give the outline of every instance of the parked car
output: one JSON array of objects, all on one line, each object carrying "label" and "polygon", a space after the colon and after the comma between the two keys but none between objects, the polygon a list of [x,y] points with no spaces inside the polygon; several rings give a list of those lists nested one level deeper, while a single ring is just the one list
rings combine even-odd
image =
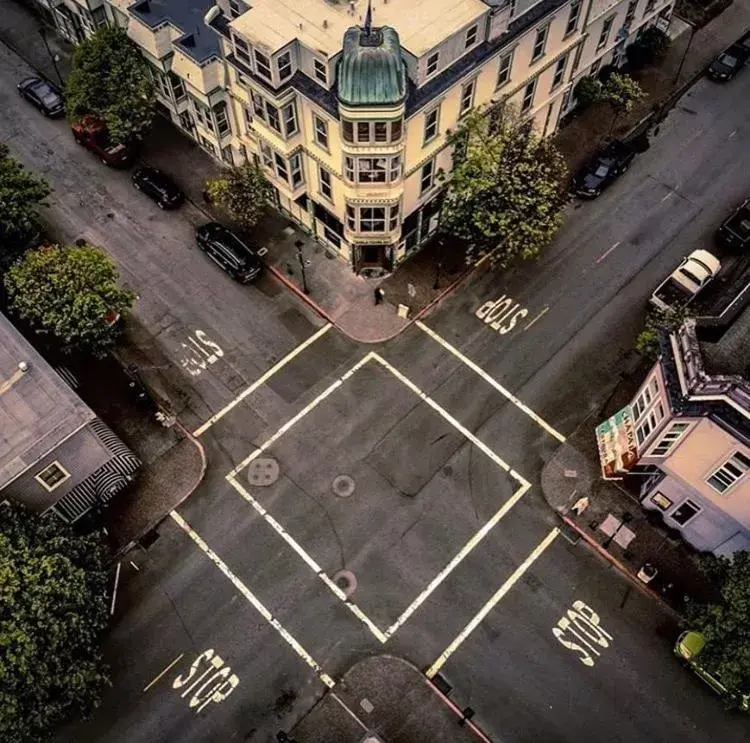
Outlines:
[{"label": "parked car", "polygon": [[719,82],[725,82],[734,78],[739,71],[746,63],[750,55],[750,49],[746,48],[743,44],[735,43],[719,54],[717,58],[713,61],[708,70],[708,75],[710,79]]},{"label": "parked car", "polygon": [[97,155],[104,164],[114,167],[127,167],[132,161],[135,154],[133,148],[121,143],[113,143],[105,124],[91,116],[86,115],[79,121],[72,124],[71,128],[75,141]]},{"label": "parked car", "polygon": [[575,192],[579,197],[590,199],[597,197],[623,173],[628,169],[636,153],[631,146],[619,140],[613,140],[598,153],[579,174],[575,182]]},{"label": "parked car", "polygon": [[148,166],[137,168],[132,177],[133,186],[147,195],[155,201],[161,209],[174,209],[184,202],[184,194],[170,177],[158,169]]},{"label": "parked car", "polygon": [[19,95],[38,109],[43,115],[51,118],[55,118],[64,115],[64,99],[62,93],[57,87],[50,83],[37,77],[28,77],[17,84],[17,88]]},{"label": "parked car", "polygon": [[734,211],[719,227],[716,234],[716,239],[719,245],[727,249],[734,250],[743,250],[750,247],[750,199],[745,199]]},{"label": "parked car", "polygon": [[679,266],[656,288],[650,299],[650,303],[659,310],[679,309],[687,306],[708,283],[719,273],[721,266],[720,261],[708,251],[702,250],[696,250],[682,260]]},{"label": "parked car", "polygon": [[731,691],[726,687],[718,675],[709,671],[701,665],[700,656],[706,645],[706,640],[701,633],[694,631],[685,631],[678,636],[674,649],[675,655],[687,664],[696,675],[700,678],[713,690],[722,697],[733,703],[736,707],[745,712],[750,711],[750,688],[741,688],[737,690]]},{"label": "parked car", "polygon": [[196,228],[196,241],[198,246],[202,250],[233,279],[241,283],[248,283],[258,278],[264,266],[259,258],[267,252],[265,248],[256,250],[250,247],[232,232],[221,224],[214,222],[209,222]]}]

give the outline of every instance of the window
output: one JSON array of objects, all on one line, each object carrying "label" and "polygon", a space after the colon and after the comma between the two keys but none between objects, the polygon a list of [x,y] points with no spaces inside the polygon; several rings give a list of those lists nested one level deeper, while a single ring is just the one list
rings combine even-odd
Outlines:
[{"label": "window", "polygon": [[388,126],[387,122],[374,122],[374,139],[376,143],[383,143],[387,142],[388,138]]},{"label": "window", "polygon": [[276,106],[265,100],[265,112],[268,125],[280,134],[281,134],[281,126],[279,112]]},{"label": "window", "polygon": [[525,88],[521,108],[522,113],[529,111],[533,104],[537,79],[535,78],[528,82]]},{"label": "window", "polygon": [[194,99],[193,98],[192,103],[195,112],[196,118],[201,125],[205,127],[210,127],[211,125],[209,116],[207,116],[207,109],[199,102]]},{"label": "window", "polygon": [[623,25],[628,28],[630,27],[635,17],[636,7],[637,9],[638,0],[630,0],[626,13]]},{"label": "window", "polygon": [[282,156],[277,153],[274,153],[274,165],[275,171],[277,176],[283,180],[288,182],[288,169],[286,160]]},{"label": "window", "polygon": [[302,157],[300,153],[296,153],[290,158],[291,174],[291,180],[292,188],[296,188],[304,183],[304,173],[302,165]]},{"label": "window", "polygon": [[689,499],[686,499],[674,510],[669,515],[671,519],[681,526],[685,525],[699,513],[702,509],[695,503]]},{"label": "window", "polygon": [[465,49],[469,48],[475,44],[477,39],[477,25],[474,25],[467,30],[465,38]]},{"label": "window", "polygon": [[251,60],[249,47],[246,42],[235,35],[233,36],[235,56],[244,63],[249,66],[251,65]]},{"label": "window", "polygon": [[614,20],[614,17],[610,17],[605,20],[603,24],[598,42],[596,48],[597,50],[601,49],[607,45]]},{"label": "window", "polygon": [[582,55],[584,43],[579,43],[576,49],[573,60],[571,73],[574,73],[578,69]]},{"label": "window", "polygon": [[173,95],[176,102],[178,102],[185,98],[186,92],[182,79],[170,71],[169,78]]},{"label": "window", "polygon": [[390,122],[390,142],[393,143],[400,141],[402,134],[402,120],[401,119]]},{"label": "window", "polygon": [[244,116],[246,132],[247,133],[251,132],[252,126],[253,116],[251,111],[247,107],[243,106],[242,108]]},{"label": "window", "polygon": [[654,397],[658,392],[658,383],[656,378],[652,378],[648,385],[643,389],[641,393],[636,399],[632,407],[634,420],[637,422],[645,410],[651,403]]},{"label": "window", "polygon": [[316,143],[327,150],[329,145],[328,142],[328,128],[327,121],[315,114],[313,114],[314,134]]},{"label": "window", "polygon": [[654,9],[656,4],[656,0],[648,0],[643,15],[645,16],[653,12]]},{"label": "window", "polygon": [[282,116],[284,124],[284,133],[286,137],[292,136],[298,132],[298,126],[296,112],[296,105],[294,100],[282,107]]},{"label": "window", "polygon": [[269,57],[259,51],[255,48],[254,53],[256,72],[261,76],[270,81],[271,79],[271,66]]},{"label": "window", "polygon": [[720,467],[707,479],[708,484],[719,493],[723,493],[729,489],[747,473],[750,468],[750,458],[738,450]]},{"label": "window", "polygon": [[424,164],[421,170],[420,183],[421,191],[420,195],[422,196],[431,189],[434,184],[434,160],[431,160]]},{"label": "window", "polygon": [[664,417],[664,408],[661,401],[651,409],[651,410],[636,429],[636,438],[639,446],[648,438]]},{"label": "window", "polygon": [[564,35],[566,37],[572,34],[576,31],[580,15],[582,0],[574,0],[571,4],[567,23]]},{"label": "window", "polygon": [[370,142],[370,126],[369,122],[357,122],[357,142]]},{"label": "window", "polygon": [[220,103],[213,109],[216,123],[216,125],[219,136],[223,136],[231,130],[227,114],[227,109],[225,103]]},{"label": "window", "polygon": [[287,51],[277,57],[277,68],[280,81],[284,81],[291,76],[292,72],[291,52]]},{"label": "window", "polygon": [[263,142],[260,143],[260,148],[262,164],[267,168],[273,170],[273,154],[271,148]]},{"label": "window", "polygon": [[463,86],[460,103],[459,118],[460,118],[467,114],[473,108],[474,95],[476,84],[476,80],[473,80]]},{"label": "window", "polygon": [[260,95],[253,91],[251,91],[251,98],[255,115],[264,120],[265,122],[266,118],[264,104],[264,100]]},{"label": "window", "polygon": [[428,56],[426,63],[426,74],[428,78],[430,76],[436,73],[438,69],[439,59],[439,52],[436,52]]},{"label": "window", "polygon": [[383,157],[379,158],[357,158],[358,178],[358,182],[363,183],[385,183],[387,176],[387,158]]},{"label": "window", "polygon": [[158,92],[167,97],[170,97],[170,89],[168,84],[166,75],[162,71],[157,68],[148,67],[148,70]]},{"label": "window", "polygon": [[314,71],[314,75],[317,80],[323,84],[327,86],[327,65],[315,58],[313,62]]},{"label": "window", "polygon": [[398,226],[399,214],[399,206],[379,207],[362,206],[358,207],[347,204],[346,209],[347,228],[353,232],[370,233],[378,233],[395,230]]},{"label": "window", "polygon": [[383,144],[397,142],[401,139],[403,123],[400,119],[392,121],[361,121],[355,122],[344,120],[342,124],[342,136],[345,141],[359,144],[376,142]]},{"label": "window", "polygon": [[331,175],[330,172],[319,165],[319,191],[321,195],[331,201],[333,200]]},{"label": "window", "polygon": [[355,162],[354,158],[350,157],[345,157],[344,169],[345,173],[345,177],[349,182],[354,182],[355,178]]},{"label": "window", "polygon": [[352,143],[354,141],[354,131],[353,122],[347,120],[343,120],[342,125],[342,134],[344,141]]},{"label": "window", "polygon": [[234,18],[238,17],[241,13],[241,8],[238,0],[229,0],[229,4],[230,18]]},{"label": "window", "polygon": [[648,454],[650,456],[664,456],[672,449],[674,445],[690,427],[690,423],[675,423],[670,426]]},{"label": "window", "polygon": [[537,32],[531,58],[531,63],[533,63],[540,59],[545,53],[546,44],[549,28],[549,24],[543,27],[538,29]]},{"label": "window", "polygon": [[567,54],[559,59],[556,64],[554,71],[553,79],[551,87],[551,91],[553,91],[561,85],[563,81],[568,56]]},{"label": "window", "polygon": [[425,114],[424,129],[424,143],[425,145],[437,136],[439,129],[439,106]]},{"label": "window", "polygon": [[658,506],[661,510],[666,511],[673,505],[673,501],[661,493],[657,491],[650,498],[653,503]]},{"label": "window", "polygon": [[400,178],[401,174],[401,155],[396,155],[391,158],[390,163],[389,180],[394,181]]},{"label": "window", "polygon": [[202,147],[211,154],[215,156],[217,154],[216,149],[213,143],[205,137],[203,135],[199,135],[199,141]]},{"label": "window", "polygon": [[50,493],[65,481],[70,478],[70,473],[62,467],[58,461],[53,462],[38,473],[34,478]]},{"label": "window", "polygon": [[601,58],[596,60],[592,63],[592,64],[589,69],[589,75],[594,75],[597,73],[601,66],[602,62]]},{"label": "window", "polygon": [[501,87],[508,83],[510,79],[511,73],[513,55],[512,51],[500,57],[499,70],[498,74],[497,87]]}]

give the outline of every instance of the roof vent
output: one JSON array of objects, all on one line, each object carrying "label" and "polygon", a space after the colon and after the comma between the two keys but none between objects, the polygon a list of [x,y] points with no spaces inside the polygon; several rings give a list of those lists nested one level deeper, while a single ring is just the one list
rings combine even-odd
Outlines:
[{"label": "roof vent", "polygon": [[21,373],[25,373],[29,370],[29,365],[26,361],[22,361],[18,363],[18,368]]},{"label": "roof vent", "polygon": [[326,29],[328,28],[328,23],[327,19],[324,19],[323,22],[323,28]]},{"label": "roof vent", "polygon": [[221,12],[220,8],[215,5],[210,8],[204,17],[204,21],[206,25],[210,25],[210,24]]},{"label": "roof vent", "polygon": [[303,23],[299,23],[299,29],[302,30],[303,30]]}]

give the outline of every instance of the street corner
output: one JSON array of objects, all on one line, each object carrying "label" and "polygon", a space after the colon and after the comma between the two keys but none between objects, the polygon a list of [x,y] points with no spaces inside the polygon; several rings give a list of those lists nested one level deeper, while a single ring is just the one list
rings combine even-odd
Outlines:
[{"label": "street corner", "polygon": [[591,497],[595,481],[599,478],[599,473],[595,472],[590,458],[583,454],[574,444],[567,442],[560,445],[551,458],[544,464],[541,475],[541,489],[547,503],[556,511],[563,513],[567,512],[577,499]]}]

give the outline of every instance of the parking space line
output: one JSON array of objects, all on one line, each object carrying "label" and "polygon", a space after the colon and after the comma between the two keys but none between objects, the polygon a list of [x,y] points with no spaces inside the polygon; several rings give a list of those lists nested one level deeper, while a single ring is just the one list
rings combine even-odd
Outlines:
[{"label": "parking space line", "polygon": [[560,532],[556,526],[549,533],[501,586],[496,593],[492,596],[426,672],[426,676],[431,679],[438,673],[452,655],[490,612],[555,540]]},{"label": "parking space line", "polygon": [[479,375],[499,392],[552,436],[562,443],[566,441],[566,437],[545,421],[514,395],[470,359],[418,319],[415,324],[448,351]]},{"label": "parking space line", "polygon": [[329,331],[334,326],[329,322],[275,364],[260,377],[223,408],[205,422],[192,433],[197,438],[261,386],[297,356]]},{"label": "parking space line", "polygon": [[335,683],[331,677],[323,671],[321,667],[302,646],[281,624],[247,587],[228,567],[222,560],[177,512],[173,510],[169,515],[178,525],[233,584],[237,589],[247,600],[292,648],[296,653],[309,667],[313,669],[323,683],[329,688],[333,688]]}]

